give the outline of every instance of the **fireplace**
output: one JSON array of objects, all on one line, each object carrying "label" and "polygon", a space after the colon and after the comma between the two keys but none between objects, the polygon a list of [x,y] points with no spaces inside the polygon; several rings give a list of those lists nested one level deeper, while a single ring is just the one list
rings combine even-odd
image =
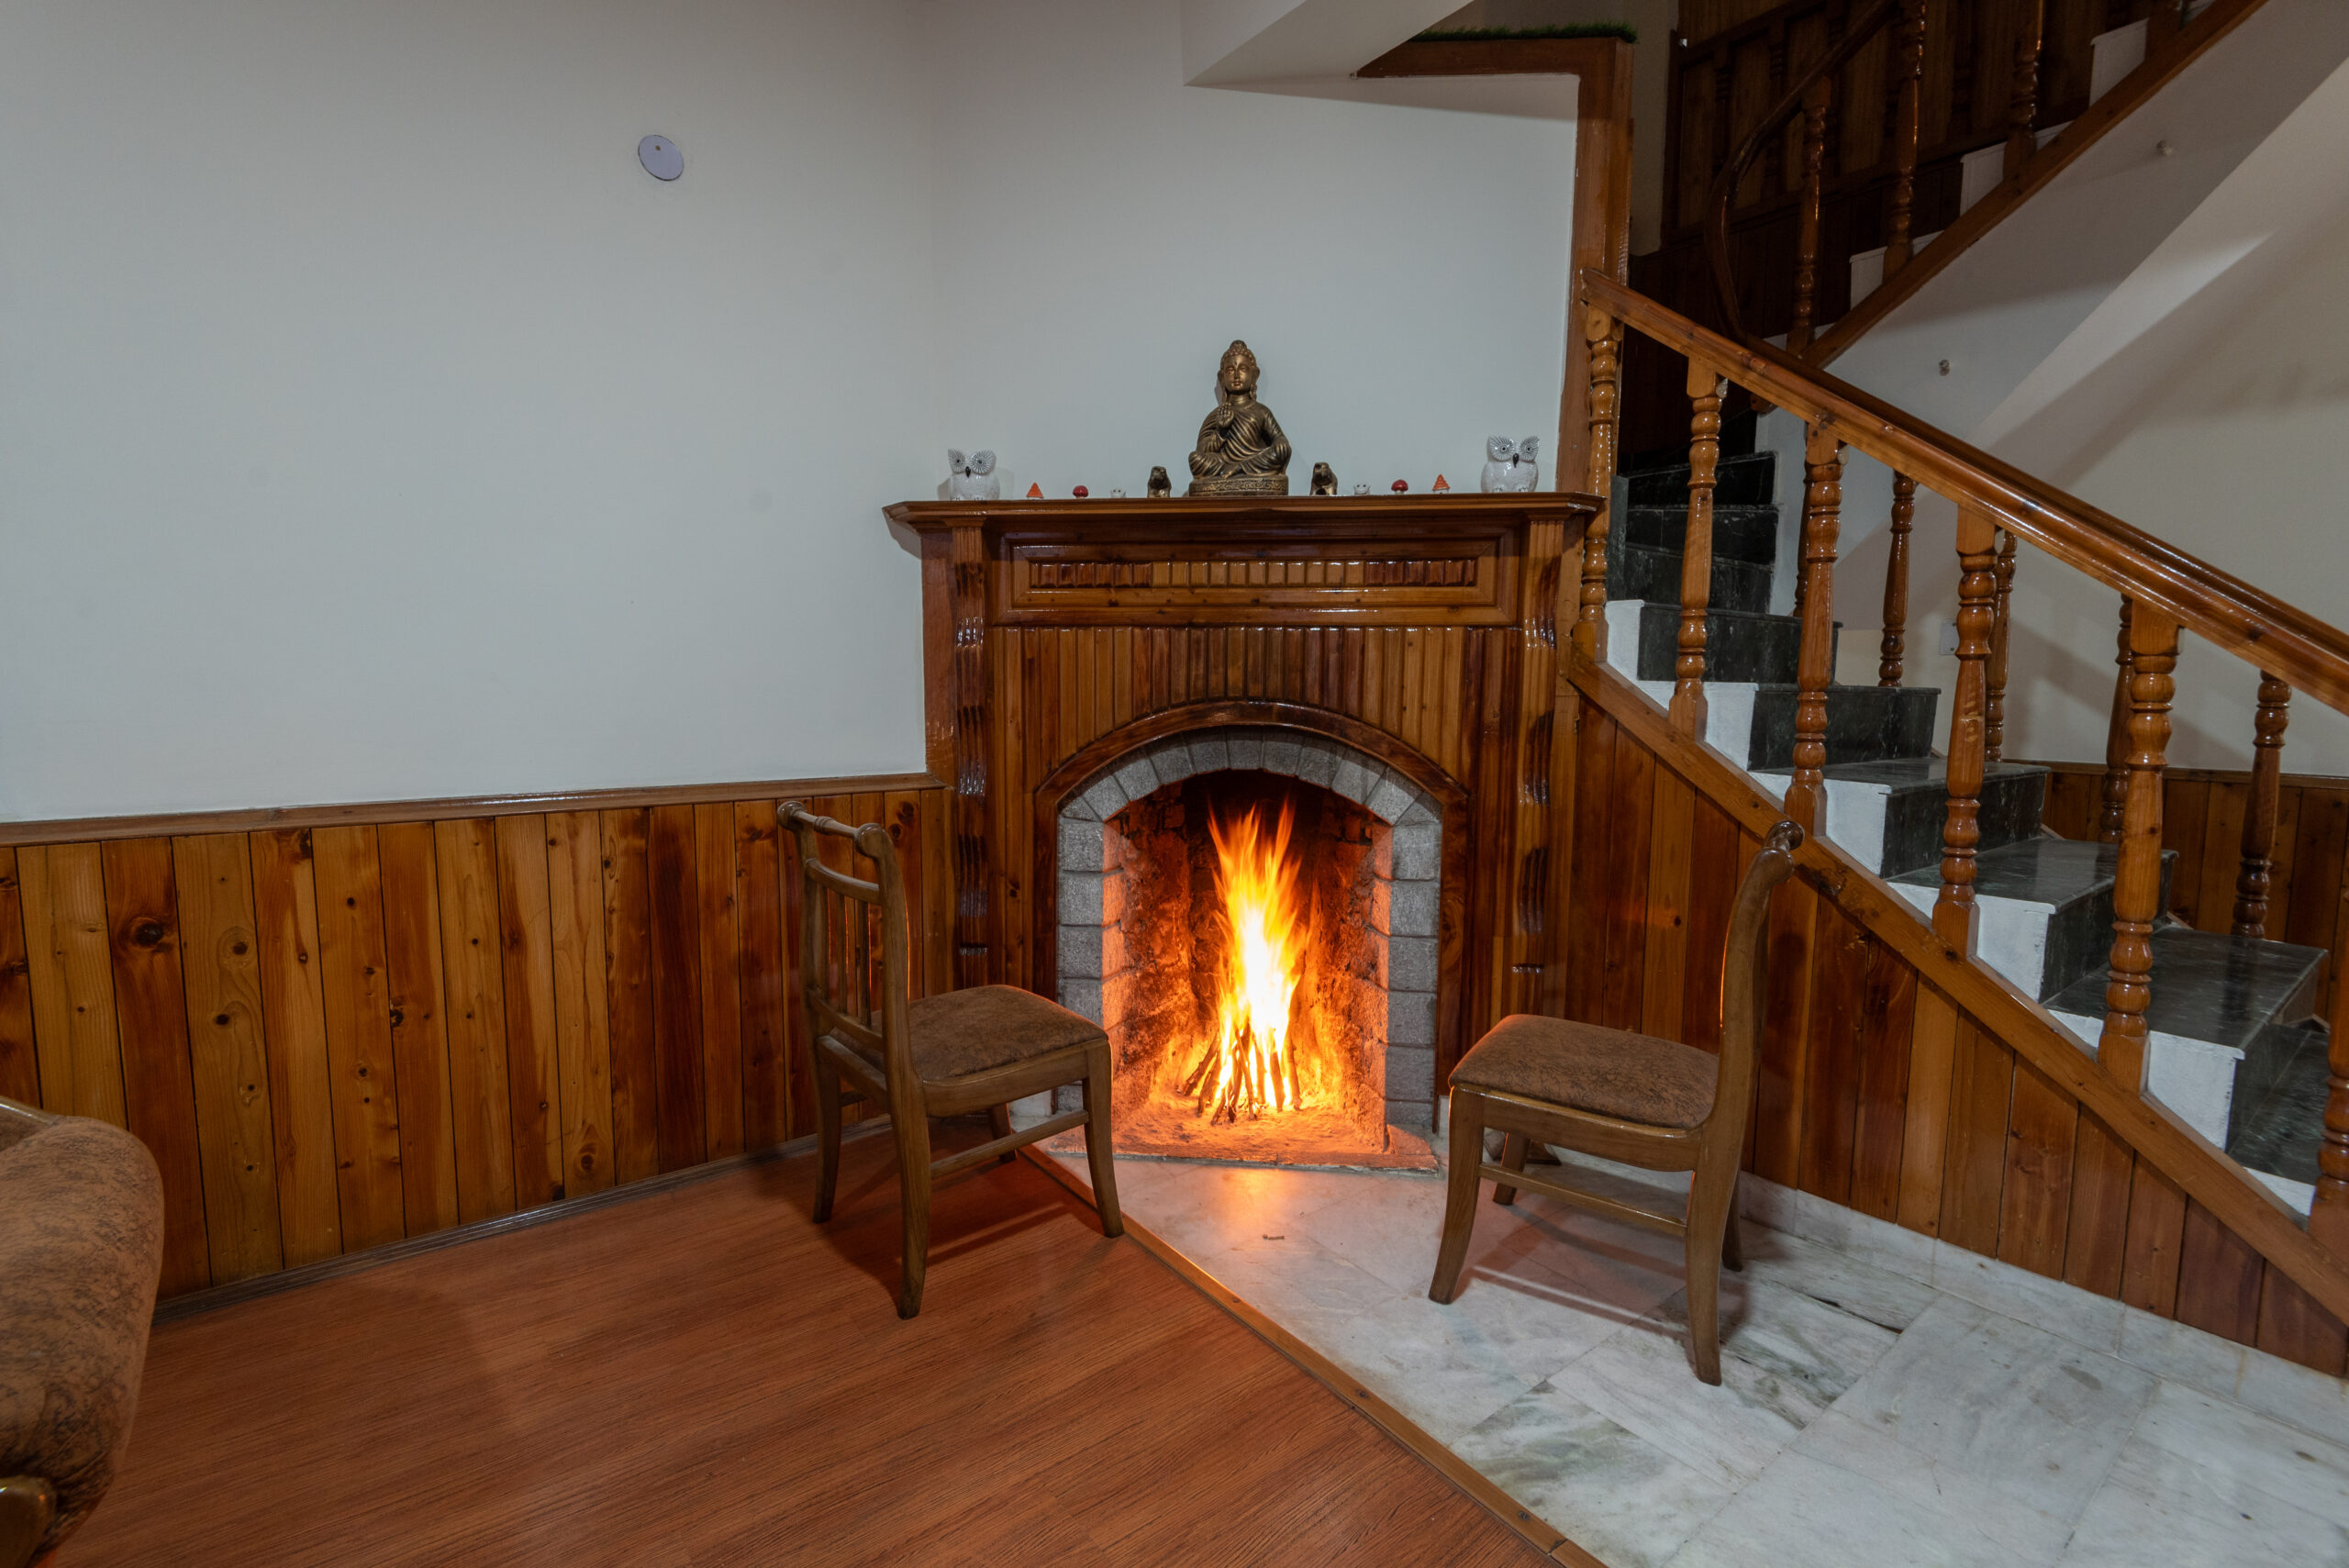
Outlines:
[{"label": "fireplace", "polygon": [[1391,1133],[1426,1131],[1433,1090],[1442,817],[1434,802],[1407,779],[1339,740],[1307,731],[1228,726],[1158,740],[1115,761],[1071,792],[1058,812],[1055,951],[1062,1004],[1104,1024],[1116,1051],[1118,1144],[1131,1152],[1350,1163],[1415,1152],[1416,1140]]}]

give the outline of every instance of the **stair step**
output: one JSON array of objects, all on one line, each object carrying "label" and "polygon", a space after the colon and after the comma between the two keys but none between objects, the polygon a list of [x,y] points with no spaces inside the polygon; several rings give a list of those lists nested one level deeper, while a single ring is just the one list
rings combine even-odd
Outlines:
[{"label": "stair step", "polygon": [[[1714,499],[1716,506],[1770,506],[1775,496],[1776,454],[1769,451],[1720,459],[1716,468]],[[1627,474],[1631,506],[1686,506],[1690,473],[1687,462]]]},{"label": "stair step", "polygon": [[[2118,846],[2066,840],[2033,837],[1977,853],[1976,883],[1979,957],[2037,998],[2049,1003],[2080,981],[2092,977],[2100,988],[2112,941],[2114,879],[2118,862]],[[1937,864],[1890,879],[1902,895],[1929,914],[1939,895],[1940,875]],[[2165,908],[2175,852],[2163,855],[2161,905]]]},{"label": "stair step", "polygon": [[[1731,506],[1716,503],[1712,525],[1712,548],[1715,560],[1731,559],[1768,568],[1776,565],[1779,516],[1776,506]],[[1685,493],[1669,505],[1631,505],[1625,510],[1620,537],[1625,543],[1668,550],[1676,557],[1684,547],[1687,503]],[[1677,603],[1676,590],[1670,597]]]},{"label": "stair step", "polygon": [[[2313,1186],[2319,1176],[2318,1161],[2328,1088],[2329,1034],[2321,1024],[2310,1023],[2266,1028],[2255,1040],[2239,1072],[2226,1148],[2229,1154],[2249,1169]],[[2262,1073],[2254,1063],[2265,1063],[2266,1083],[2263,1089],[2253,1083]]]},{"label": "stair step", "polygon": [[[1826,765],[1921,758],[1931,752],[1939,693],[1937,689],[1831,685],[1827,690]],[[1780,684],[1765,681],[1755,693],[1752,734],[1745,765],[1750,772],[1788,772],[1791,768],[1798,691],[1782,676]]]},{"label": "stair step", "polygon": [[[1609,553],[1608,595],[1673,606],[1675,617],[1684,559],[1677,548],[1668,550],[1625,542]],[[1770,566],[1716,556],[1711,563],[1709,602],[1717,610],[1765,614],[1768,613],[1773,574]]]},{"label": "stair step", "polygon": [[[1798,675],[1801,625],[1793,617],[1734,610],[1715,610],[1708,616],[1707,676],[1711,680],[1791,684]],[[1675,677],[1679,610],[1675,604],[1645,603],[1640,609],[1635,679],[1669,681]]]},{"label": "stair step", "polygon": [[[1838,764],[1826,768],[1826,837],[1888,880],[1909,872],[1938,869],[1946,812],[1946,762],[1940,757],[1924,757]],[[1982,852],[2039,837],[2049,769],[2028,764],[1995,763],[1987,767],[1978,821]],[[1790,771],[1764,775],[1763,782],[1782,794],[1790,781]]]}]

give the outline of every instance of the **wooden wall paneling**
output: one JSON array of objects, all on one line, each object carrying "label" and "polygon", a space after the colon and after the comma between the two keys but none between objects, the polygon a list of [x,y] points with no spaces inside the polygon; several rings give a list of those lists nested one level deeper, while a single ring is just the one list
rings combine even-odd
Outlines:
[{"label": "wooden wall paneling", "polygon": [[1799,1184],[1805,1082],[1809,1049],[1814,986],[1813,974],[1820,900],[1810,885],[1798,880],[1784,884],[1773,895],[1766,929],[1770,982],[1765,1001],[1758,1065],[1753,1140],[1754,1173],[1790,1188]]},{"label": "wooden wall paneling", "polygon": [[2330,1314],[2277,1268],[2265,1269],[2260,1303],[2256,1341],[2257,1349],[2298,1362],[2333,1377],[2342,1376],[2349,1355],[2349,1328]]},{"label": "wooden wall paneling", "polygon": [[2295,840],[2302,787],[2285,785],[2278,789],[2265,931],[2272,939],[2287,940],[2285,934],[2290,905],[2291,862],[2288,851]]},{"label": "wooden wall paneling", "polygon": [[[790,1057],[787,1008],[798,1000],[785,992],[783,906],[777,801],[753,800],[738,803],[735,808],[735,856],[740,971],[743,1136],[746,1148],[763,1150],[790,1138],[788,1066]],[[918,922],[926,906],[908,893],[908,906]],[[918,931],[913,937],[917,951],[924,951]],[[914,846],[911,858],[920,861],[920,846]]]},{"label": "wooden wall paneling", "polygon": [[[1690,919],[1696,829],[1696,802],[1692,788],[1673,771],[1659,768],[1654,772],[1650,872],[1646,898],[1647,940],[1643,962],[1642,1021],[1634,1027],[1650,1035],[1673,1040],[1685,1039],[1684,1011],[1691,954]],[[1700,951],[1694,961],[1701,967],[1708,961]]]},{"label": "wooden wall paneling", "polygon": [[1941,991],[1920,981],[1915,1000],[1902,1144],[1900,1194],[1897,1218],[1903,1227],[1930,1235],[1939,1235],[1959,1020],[1954,1004]]},{"label": "wooden wall paneling", "polygon": [[245,833],[182,837],[172,843],[182,934],[184,998],[211,1278],[217,1284],[275,1271],[284,1265],[266,1052],[250,853]]},{"label": "wooden wall paneling", "polygon": [[429,822],[384,824],[378,831],[377,846],[383,890],[389,1014],[397,1081],[404,1201],[410,1235],[461,1224],[454,1109],[451,1102],[451,1075],[435,832]]},{"label": "wooden wall paneling", "polygon": [[1854,1208],[1879,1219],[1895,1220],[1898,1215],[1908,1092],[1919,984],[1915,971],[1885,944],[1870,941],[1863,986],[1851,1184],[1848,1202]]},{"label": "wooden wall paneling", "polygon": [[517,1207],[514,1090],[509,1078],[505,972],[494,818],[457,818],[435,823],[436,868],[442,933],[446,1024],[450,1049],[451,1118],[461,1216],[468,1222],[509,1213]]},{"label": "wooden wall paneling", "polygon": [[651,809],[649,842],[651,942],[653,1041],[658,1091],[659,1167],[664,1173],[698,1163],[705,1160],[705,1094],[701,1028],[699,902],[693,806],[669,806]]},{"label": "wooden wall paneling", "polygon": [[2077,1101],[2060,1090],[2027,1061],[2016,1061],[2006,1148],[1997,1255],[2003,1261],[2054,1279],[2062,1277],[2065,1262],[2077,1129],[2082,1118]]},{"label": "wooden wall paneling", "polygon": [[[1547,958],[1536,1010],[1548,1017],[1570,1018],[1572,931],[1579,922],[1573,897],[1579,813],[1577,788],[1580,756],[1580,731],[1586,717],[1586,705],[1578,691],[1561,680],[1555,698],[1551,765],[1552,850]],[[1468,679],[1464,662],[1463,681]]]},{"label": "wooden wall paneling", "polygon": [[161,1291],[173,1294],[210,1283],[210,1263],[206,1233],[203,1177],[185,1006],[175,882],[169,840],[126,840],[105,843],[102,856],[122,1051],[122,1066],[128,1129],[148,1145],[162,1174],[165,1222]]},{"label": "wooden wall paneling", "polygon": [[649,1177],[662,1169],[658,1054],[655,1039],[650,852],[651,810],[640,807],[600,812],[607,1020],[611,1041],[612,1158],[616,1181],[623,1184]]},{"label": "wooden wall paneling", "polygon": [[2241,862],[2242,828],[2249,802],[2249,790],[2210,786],[2208,796],[2193,924],[2199,929],[2229,932]]},{"label": "wooden wall paneling", "polygon": [[555,1014],[547,826],[543,816],[534,815],[497,817],[495,830],[499,931],[517,1207],[527,1208],[560,1199],[565,1193],[560,1042]]},{"label": "wooden wall paneling", "polygon": [[[1005,651],[998,674],[997,726],[1003,755],[996,775],[1006,783],[994,802],[995,867],[1000,920],[997,945],[1000,979],[1010,984],[1032,986],[1043,984],[1031,950],[1033,914],[1030,903],[1038,851],[1030,811],[1016,781],[1041,777],[1023,768],[1034,716],[1030,704],[1024,644],[1038,638],[1058,637],[1073,643],[1083,672],[1079,685],[1085,693],[1084,711],[1089,715],[1096,701],[1108,704],[1108,673],[1096,667],[1094,635],[1004,628]],[[1089,741],[1093,727],[1088,718],[1081,731]]]},{"label": "wooden wall paneling", "polygon": [[1609,1029],[1638,1029],[1644,996],[1643,971],[1646,949],[1646,907],[1655,765],[1653,752],[1629,736],[1620,736],[1614,748],[1612,778],[1608,789],[1613,802],[1609,830],[1609,862],[1607,879],[1605,979],[1598,1021]]},{"label": "wooden wall paneling", "polygon": [[566,1195],[576,1196],[610,1188],[614,1183],[610,1038],[600,819],[596,812],[550,812],[545,817],[553,1011],[561,1105],[562,1186]]},{"label": "wooden wall paneling", "polygon": [[1997,1255],[2008,1129],[2016,1073],[2012,1050],[1980,1029],[1972,1018],[1960,1014],[1954,1053],[1940,1239],[1988,1257]]},{"label": "wooden wall paneling", "polygon": [[2303,793],[2293,844],[2288,902],[2279,906],[2286,910],[2285,940],[2330,947],[2334,955],[2330,984],[2337,989],[2345,967],[2342,960],[2343,933],[2337,931],[2344,852],[2349,852],[2349,792]]},{"label": "wooden wall paneling", "polygon": [[[2176,851],[2171,873],[2169,909],[2185,912],[2188,924],[2199,904],[2205,841],[2210,806],[2210,786],[2206,781],[2196,779],[2165,780],[2163,820],[2166,823],[2173,809],[2178,814],[2178,830],[2175,836],[2165,831],[2165,848]],[[2224,879],[2227,898],[2232,901],[2233,878],[2231,874]]]},{"label": "wooden wall paneling", "polygon": [[17,850],[0,846],[0,1095],[28,1105],[40,1104],[37,1033],[35,1028],[26,936],[17,867]]},{"label": "wooden wall paneling", "polygon": [[2165,1317],[2175,1316],[2180,1274],[2180,1251],[2188,1202],[2181,1188],[2141,1159],[2133,1172],[2120,1296],[2127,1305]]},{"label": "wooden wall paneling", "polygon": [[1875,942],[1822,899],[1814,920],[1813,991],[1802,1092],[1797,1185],[1842,1205],[1850,1203],[1855,1152],[1861,1065],[1867,1026],[1867,983]]},{"label": "wooden wall paneling", "polygon": [[42,1107],[53,1111],[128,1125],[100,850],[95,843],[20,849],[18,871],[26,931],[28,985],[35,1022]]},{"label": "wooden wall paneling", "polygon": [[1711,1052],[1719,1051],[1721,1025],[1723,962],[1730,911],[1748,864],[1758,845],[1739,832],[1734,822],[1709,800],[1697,796],[1694,803],[1690,847],[1690,872],[1683,975],[1684,994],[1679,1011],[1681,1031],[1676,1038]]},{"label": "wooden wall paneling", "polygon": [[2083,1109],[2077,1118],[2063,1278],[2071,1284],[2109,1297],[2120,1296],[2123,1273],[2131,1198],[2136,1164],[2134,1153],[2095,1115]]},{"label": "wooden wall paneling", "polygon": [[706,1158],[715,1159],[743,1151],[743,1095],[740,939],[738,917],[737,832],[730,807],[704,805],[695,810],[698,951]]},{"label": "wooden wall paneling", "polygon": [[2255,1342],[2266,1261],[2199,1203],[2188,1201],[2179,1251],[2179,1270],[2176,1316],[2179,1321],[2246,1345]]},{"label": "wooden wall paneling", "polygon": [[[783,1064],[785,1111],[790,1136],[796,1137],[815,1128],[811,1040],[807,1034],[801,962],[802,948],[803,884],[796,838],[777,828],[777,871],[780,892],[781,973],[785,992],[785,1056]],[[940,913],[952,943],[959,930],[952,902],[941,899]],[[950,959],[941,984],[950,989],[959,984],[958,971]],[[937,811],[934,831],[942,834],[950,830],[947,809]],[[944,886],[952,887],[952,868],[950,857]]]},{"label": "wooden wall paneling", "polygon": [[318,919],[318,943],[342,1240],[346,1251],[381,1244],[405,1235],[395,1058],[392,1047],[377,838],[373,826],[320,828],[311,832]]},{"label": "wooden wall paneling", "polygon": [[309,829],[263,829],[250,834],[255,900],[261,988],[284,1262],[294,1267],[338,1255],[342,1250],[332,1064],[328,1042],[317,900]]},{"label": "wooden wall paneling", "polygon": [[2063,838],[2085,841],[2096,839],[2099,814],[2101,806],[2100,772],[2059,770],[2049,775],[2043,808],[2043,825]]}]

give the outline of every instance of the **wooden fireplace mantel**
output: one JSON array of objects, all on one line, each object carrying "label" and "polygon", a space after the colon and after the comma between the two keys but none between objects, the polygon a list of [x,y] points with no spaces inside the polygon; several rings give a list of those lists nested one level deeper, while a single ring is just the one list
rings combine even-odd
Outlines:
[{"label": "wooden fireplace mantel", "polygon": [[1068,793],[1126,750],[1188,729],[1267,724],[1330,735],[1408,776],[1445,805],[1437,1046],[1439,1087],[1463,1044],[1507,1011],[1531,1010],[1556,976],[1550,882],[1551,782],[1567,750],[1551,744],[1562,560],[1599,503],[1576,494],[918,502],[888,507],[888,522],[922,562],[928,763],[951,787],[956,984],[1014,984],[1053,995],[1057,816]]}]

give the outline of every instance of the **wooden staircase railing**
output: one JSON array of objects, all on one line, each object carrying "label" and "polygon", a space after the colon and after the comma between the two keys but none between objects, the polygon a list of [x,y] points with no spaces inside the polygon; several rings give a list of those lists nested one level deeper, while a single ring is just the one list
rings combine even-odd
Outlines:
[{"label": "wooden staircase railing", "polygon": [[[1772,347],[1742,347],[1596,271],[1583,272],[1579,290],[1593,371],[1587,489],[1607,496],[1615,465],[1613,378],[1626,328],[1687,358],[1692,413],[1691,481],[1671,730],[1691,743],[1703,738],[1711,521],[1710,493],[1722,391],[1733,384],[1807,422],[1796,739],[1787,814],[1814,831],[1820,823],[1833,633],[1833,570],[1840,521],[1842,449],[1851,447],[1896,473],[1894,582],[1888,582],[1881,684],[1898,684],[1907,567],[1905,527],[1920,484],[1956,505],[1958,676],[1952,695],[1941,884],[1931,929],[1954,955],[1976,953],[1975,864],[1982,784],[2002,738],[2008,607],[2019,539],[2122,595],[2121,651],[2106,794],[2106,835],[2119,845],[2115,932],[2095,1072],[2133,1102],[2145,1093],[2153,929],[2161,913],[2162,791],[2179,631],[2185,628],[2261,670],[2254,808],[2246,813],[2236,929],[2262,932],[2287,703],[2293,688],[2349,713],[2349,635]],[[2349,1028],[2335,1027],[2322,1169],[2310,1235],[2334,1238],[2338,1256],[2349,1262]],[[1601,509],[1586,531],[1572,644],[1585,660],[1603,662],[1607,652],[1606,567],[1612,518]]]}]

